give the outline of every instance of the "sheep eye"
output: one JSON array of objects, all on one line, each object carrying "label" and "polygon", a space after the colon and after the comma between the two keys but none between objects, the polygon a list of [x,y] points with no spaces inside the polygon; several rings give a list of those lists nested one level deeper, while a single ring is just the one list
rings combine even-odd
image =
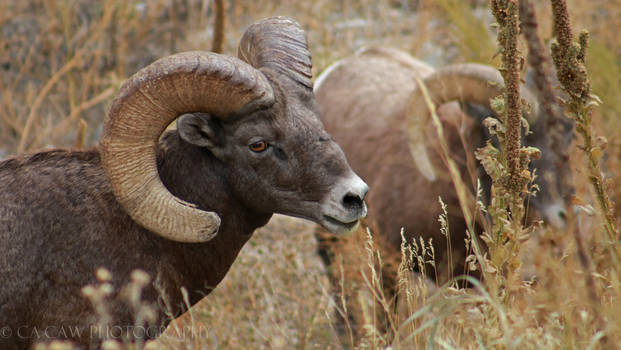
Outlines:
[{"label": "sheep eye", "polygon": [[250,150],[257,153],[265,151],[267,148],[267,144],[265,141],[261,140],[253,143],[249,145]]}]

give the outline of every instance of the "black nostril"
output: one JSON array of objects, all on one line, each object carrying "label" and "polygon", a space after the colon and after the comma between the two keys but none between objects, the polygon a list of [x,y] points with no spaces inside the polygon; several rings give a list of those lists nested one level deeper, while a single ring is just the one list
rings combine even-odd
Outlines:
[{"label": "black nostril", "polygon": [[343,205],[347,208],[349,208],[353,209],[362,207],[363,203],[363,199],[361,198],[357,195],[350,193],[346,194],[343,199]]}]

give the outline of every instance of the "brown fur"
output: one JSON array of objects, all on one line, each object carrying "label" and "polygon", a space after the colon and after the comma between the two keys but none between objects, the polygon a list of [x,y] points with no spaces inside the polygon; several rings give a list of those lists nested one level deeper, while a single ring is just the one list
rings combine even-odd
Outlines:
[{"label": "brown fur", "polygon": [[[430,122],[425,131],[425,143],[437,177],[433,183],[424,177],[415,165],[410,153],[406,121],[406,111],[410,96],[417,85],[415,77],[422,79],[433,71],[431,67],[398,50],[382,48],[368,48],[341,61],[320,76],[315,90],[322,120],[326,128],[343,148],[353,169],[368,183],[372,190],[367,197],[369,213],[366,223],[371,229],[385,261],[400,260],[401,228],[409,242],[420,237],[433,241],[436,269],[426,268],[427,275],[438,283],[446,282],[450,277],[465,273],[464,260],[467,254],[464,241],[466,228],[455,189],[450,177],[434,126]],[[457,165],[463,180],[474,190],[477,178],[481,179],[484,191],[489,191],[489,180],[474,158],[474,150],[484,145],[488,138],[481,121],[492,112],[469,116],[463,113],[456,102],[440,106],[438,111],[450,155]],[[568,173],[567,162],[549,150],[545,133],[546,127],[540,116],[531,127],[534,132],[524,143],[543,149],[543,159],[537,164],[538,182],[542,190],[530,203],[541,208],[554,200],[553,194],[567,197],[568,190],[555,183],[544,183],[543,173],[558,174]],[[342,256],[344,265],[352,271],[348,275],[359,275],[359,257],[350,254],[364,244],[360,239],[350,239],[344,242],[322,239],[321,254],[328,264],[334,264],[336,257]],[[452,266],[448,264],[447,238],[442,235],[438,218],[441,212],[438,196],[446,203],[451,236]],[[396,281],[396,267],[387,266],[395,270],[384,269],[384,291],[389,298],[395,295]],[[353,287],[349,292],[349,304],[355,308],[357,291]],[[571,124],[567,124],[563,142],[568,145],[571,135]],[[474,194],[472,189],[470,207],[475,212]],[[333,267],[333,279],[334,283],[341,278]],[[473,112],[481,112],[470,106]]]},{"label": "brown fur", "polygon": [[[217,140],[209,148],[195,145],[182,138],[176,129],[162,138],[157,156],[158,169],[163,183],[174,196],[197,205],[199,209],[215,212],[223,219],[217,236],[206,243],[183,243],[167,240],[135,223],[126,213],[114,197],[97,149],[81,152],[56,150],[20,156],[0,162],[0,277],[0,325],[11,329],[12,337],[0,337],[0,349],[22,349],[35,342],[58,338],[71,338],[86,347],[96,347],[101,340],[91,333],[97,317],[90,304],[81,294],[81,287],[95,282],[94,271],[102,266],[113,273],[112,285],[118,290],[129,281],[129,277],[134,268],[146,271],[154,281],[143,291],[142,301],[156,305],[164,299],[174,317],[184,310],[181,288],[188,290],[191,306],[217,286],[254,230],[266,224],[274,212],[303,216],[308,206],[317,207],[339,179],[353,174],[340,148],[328,138],[319,120],[312,90],[278,74],[265,71],[275,91],[275,104],[270,108],[224,122],[202,113],[197,118],[217,132]],[[108,325],[126,328],[133,325],[135,316],[117,295],[109,303],[112,318]],[[247,143],[252,135],[265,137],[270,143],[270,149],[259,155],[249,151]],[[170,320],[160,306],[156,326],[166,325]],[[67,334],[58,334],[60,328],[67,330]],[[150,332],[146,337],[153,337],[158,333]]]},{"label": "brown fur", "polygon": [[[458,204],[457,198],[441,152],[434,127],[430,124],[426,131],[428,149],[433,164],[439,179],[432,183],[421,175],[412,160],[408,146],[406,123],[406,103],[417,82],[412,77],[417,74],[422,77],[429,72],[414,66],[415,62],[407,61],[408,57],[391,58],[389,52],[345,59],[342,70],[335,70],[316,92],[321,117],[326,128],[343,148],[352,167],[358,171],[372,189],[367,198],[369,213],[367,223],[375,234],[383,237],[397,254],[401,243],[400,229],[404,228],[405,237],[410,241],[421,234],[426,240],[432,238],[436,246],[436,260],[445,266],[446,245],[445,238],[441,235],[438,217],[441,212],[438,196],[448,205],[449,218],[455,249],[462,250],[465,227]],[[472,154],[463,150],[481,146],[484,142],[484,132],[470,118],[461,113],[457,104],[453,103],[441,107],[439,111],[450,152],[457,163],[465,180],[470,184],[479,175]]]},{"label": "brown fur", "polygon": [[[73,152],[57,150],[8,160],[0,164],[0,196],[4,204],[0,208],[0,233],[4,248],[0,267],[5,285],[0,289],[0,323],[16,332],[20,327],[25,335],[53,326],[74,327],[83,331],[82,344],[89,343],[89,324],[95,320],[89,302],[79,293],[82,287],[95,281],[93,273],[97,267],[104,267],[113,272],[113,284],[117,289],[129,281],[129,275],[133,269],[142,269],[158,280],[166,292],[174,315],[180,313],[183,305],[179,286],[187,287],[192,304],[207,294],[223,277],[253,229],[266,223],[270,216],[253,214],[235,206],[235,201],[227,197],[226,191],[215,191],[218,181],[191,181],[192,163],[201,159],[197,152],[178,152],[175,159],[161,158],[160,163],[169,163],[162,170],[163,181],[174,192],[185,192],[184,188],[201,189],[212,194],[203,202],[224,215],[220,234],[212,241],[202,244],[186,244],[169,241],[147,231],[133,222],[116,202],[100,163],[99,153],[95,150],[84,152]],[[134,320],[123,303],[116,300],[112,304],[113,324],[132,325]],[[36,339],[20,339],[16,336],[14,344],[5,338],[3,348],[20,347]],[[144,300],[158,300],[158,293],[152,284],[145,292]],[[187,181],[173,183],[169,181],[174,175]]]}]

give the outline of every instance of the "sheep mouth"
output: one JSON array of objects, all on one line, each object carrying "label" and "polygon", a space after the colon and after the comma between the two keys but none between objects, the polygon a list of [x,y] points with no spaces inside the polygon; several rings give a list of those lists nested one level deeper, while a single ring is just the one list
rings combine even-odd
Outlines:
[{"label": "sheep mouth", "polygon": [[328,215],[323,215],[323,225],[327,229],[334,233],[339,234],[348,234],[356,230],[360,224],[360,220],[356,219],[352,221],[347,221],[336,218]]}]

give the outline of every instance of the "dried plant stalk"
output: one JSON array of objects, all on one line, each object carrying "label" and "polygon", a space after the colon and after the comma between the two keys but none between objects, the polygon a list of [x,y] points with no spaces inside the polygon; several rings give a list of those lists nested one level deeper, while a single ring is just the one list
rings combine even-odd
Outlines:
[{"label": "dried plant stalk", "polygon": [[525,213],[524,198],[532,193],[529,187],[535,176],[527,169],[530,158],[538,156],[539,150],[532,148],[522,148],[520,143],[522,122],[522,113],[520,93],[520,73],[522,60],[518,48],[518,37],[520,32],[518,0],[493,0],[490,5],[499,27],[498,36],[499,52],[502,58],[501,73],[504,79],[505,89],[503,96],[492,100],[492,106],[500,120],[486,119],[485,123],[491,134],[497,135],[500,145],[500,151],[490,143],[476,152],[476,156],[492,179],[491,200],[488,210],[492,223],[491,232],[483,232],[482,237],[489,247],[491,278],[485,281],[493,295],[502,298],[506,304],[510,304],[512,296],[521,286],[521,264],[520,253],[522,244],[529,236],[522,223]]},{"label": "dried plant stalk", "polygon": [[214,23],[214,27],[212,45],[212,51],[218,53],[222,53],[223,51],[224,38],[225,22],[225,5],[224,0],[214,0],[214,12],[215,16]]},{"label": "dried plant stalk", "polygon": [[562,146],[560,138],[563,132],[555,128],[561,120],[565,118],[561,109],[558,104],[557,95],[554,91],[551,79],[551,63],[545,49],[544,45],[538,34],[538,27],[535,10],[533,4],[527,0],[519,0],[521,29],[526,41],[528,49],[528,63],[534,72],[533,76],[534,86],[540,107],[543,111],[547,120],[551,150],[556,153],[562,155],[566,158],[568,153],[566,148]]},{"label": "dried plant stalk", "polygon": [[[520,0],[520,15],[523,33],[528,46],[528,62],[534,71],[534,84],[541,107],[547,120],[548,128],[548,139],[554,152],[567,156],[567,150],[559,144],[562,131],[556,128],[564,117],[557,101],[557,97],[553,90],[550,78],[550,62],[544,52],[544,46],[537,32],[536,14],[533,4],[527,0]],[[593,278],[590,258],[585,249],[580,230],[574,223],[572,230],[580,263],[584,272],[585,285],[595,314],[594,317],[600,330],[605,329],[604,322],[601,316],[600,305],[597,295],[597,289]],[[560,30],[559,42],[567,43],[571,42],[571,33],[564,28]],[[569,25],[566,12],[555,19],[564,26]],[[557,11],[567,11],[564,4],[556,4]],[[571,214],[571,210],[566,211]],[[603,338],[604,343],[607,338]]]},{"label": "dried plant stalk", "polygon": [[585,151],[588,159],[587,163],[589,175],[589,180],[595,191],[611,249],[612,258],[618,261],[617,242],[619,238],[619,234],[616,224],[614,210],[607,192],[606,185],[599,163],[603,155],[603,146],[595,145],[592,129],[592,109],[600,103],[599,98],[591,94],[590,87],[590,82],[586,68],[586,53],[589,35],[587,31],[581,32],[577,43],[574,42],[565,0],[551,0],[554,22],[554,31],[557,41],[552,43],[552,56],[557,72],[557,77],[565,92],[569,95],[569,99],[566,103],[567,110],[575,122],[576,131],[582,136],[584,143],[581,148]]},{"label": "dried plant stalk", "polygon": [[500,52],[502,53],[502,67],[501,72],[505,83],[506,95],[505,101],[506,111],[506,120],[504,121],[506,126],[505,145],[505,152],[510,175],[510,185],[514,191],[519,192],[521,188],[519,177],[519,158],[521,123],[520,74],[520,57],[517,46],[517,40],[519,33],[518,6],[517,0],[508,0],[500,1],[496,0],[492,2],[492,11],[496,19],[499,26],[499,30],[498,39]]}]

